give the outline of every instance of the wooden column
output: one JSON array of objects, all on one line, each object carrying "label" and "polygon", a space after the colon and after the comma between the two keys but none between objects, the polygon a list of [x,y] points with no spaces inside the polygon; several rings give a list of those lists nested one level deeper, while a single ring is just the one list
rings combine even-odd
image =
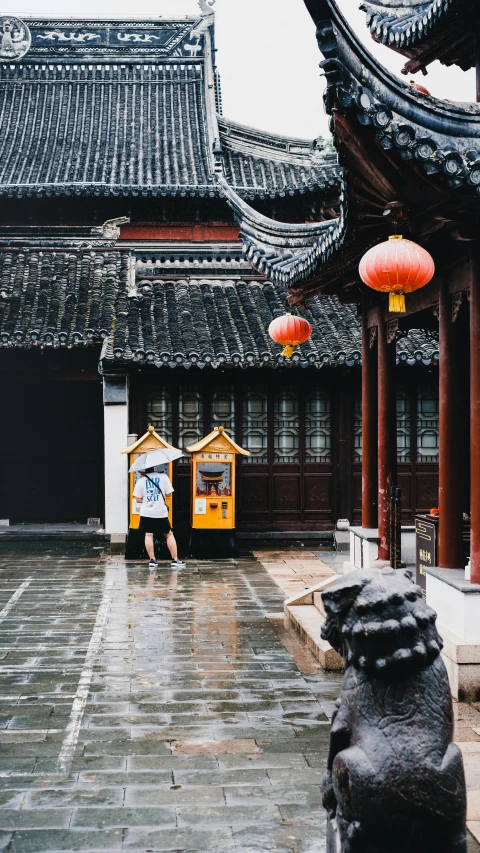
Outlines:
[{"label": "wooden column", "polygon": [[395,338],[389,345],[387,324],[381,310],[379,314],[378,339],[378,534],[380,539],[379,552],[379,559],[387,560],[390,556],[390,490],[396,479],[396,396],[395,383],[396,351]]},{"label": "wooden column", "polygon": [[440,360],[439,365],[439,426],[440,434],[439,457],[439,525],[438,566],[444,568],[461,568],[464,562],[463,555],[463,514],[461,481],[459,411],[458,388],[459,383],[457,350],[455,338],[455,327],[452,320],[452,305],[447,281],[443,281],[440,288],[439,313]]},{"label": "wooden column", "polygon": [[471,279],[470,296],[470,460],[471,504],[470,508],[471,518],[471,583],[480,583],[480,270],[478,261],[473,264],[473,274]]},{"label": "wooden column", "polygon": [[376,528],[378,524],[377,428],[377,349],[376,342],[370,347],[370,333],[367,322],[367,311],[364,309],[362,316],[362,526],[366,528]]}]

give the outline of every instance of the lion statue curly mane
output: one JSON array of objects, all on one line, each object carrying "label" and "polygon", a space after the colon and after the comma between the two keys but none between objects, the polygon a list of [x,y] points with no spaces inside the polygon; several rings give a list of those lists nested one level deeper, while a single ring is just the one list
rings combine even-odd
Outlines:
[{"label": "lion statue curly mane", "polygon": [[344,657],[345,672],[341,693],[332,721],[328,767],[323,786],[324,802],[329,817],[327,853],[466,853],[466,798],[463,766],[460,752],[453,742],[453,711],[447,675],[440,653],[443,644],[435,626],[436,614],[423,600],[421,588],[413,584],[410,572],[388,568],[357,571],[342,576],[322,595],[326,616],[321,635]]}]

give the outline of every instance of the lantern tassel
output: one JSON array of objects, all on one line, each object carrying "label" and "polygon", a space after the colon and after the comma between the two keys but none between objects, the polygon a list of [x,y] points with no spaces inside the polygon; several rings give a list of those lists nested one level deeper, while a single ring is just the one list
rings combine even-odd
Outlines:
[{"label": "lantern tassel", "polygon": [[391,292],[389,295],[389,313],[405,313],[406,311],[405,297],[404,294],[395,293]]},{"label": "lantern tassel", "polygon": [[295,350],[295,346],[290,344],[285,346],[281,353],[282,358],[283,357],[291,357],[293,354]]}]

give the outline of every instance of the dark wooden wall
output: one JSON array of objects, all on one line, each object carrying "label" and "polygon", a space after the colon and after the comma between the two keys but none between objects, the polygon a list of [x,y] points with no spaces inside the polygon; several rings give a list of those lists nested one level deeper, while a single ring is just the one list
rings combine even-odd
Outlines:
[{"label": "dark wooden wall", "polygon": [[3,374],[0,383],[3,406],[0,421],[0,518],[10,518],[10,523],[65,522],[77,522],[85,524],[89,516],[104,518],[103,465],[103,417],[102,384],[98,377],[96,381],[86,381],[56,378],[47,374],[30,377],[20,375],[10,379]]},{"label": "dark wooden wall", "polygon": [[[234,387],[236,416],[235,438],[241,444],[243,439],[241,417],[243,396],[247,387],[256,387],[268,396],[268,458],[262,463],[250,463],[239,459],[237,465],[237,529],[242,530],[296,530],[331,529],[337,519],[343,517],[359,521],[361,509],[361,464],[354,463],[355,402],[360,393],[360,370],[353,368],[324,369],[320,370],[260,371],[173,371],[160,377],[157,372],[144,372],[131,377],[131,431],[141,435],[147,428],[147,401],[150,394],[163,387],[172,397],[172,438],[174,445],[178,440],[178,392],[185,385],[199,390],[203,400],[203,435],[208,434],[212,428],[210,404],[214,391]],[[435,376],[422,369],[408,368],[399,374],[399,387],[406,388],[411,398],[411,462],[399,464],[399,483],[404,493],[403,516],[405,522],[412,521],[415,511],[428,509],[436,504],[438,487],[438,466],[434,463],[417,463],[415,456],[415,425],[416,395],[419,386],[436,388]],[[283,389],[294,389],[299,398],[300,440],[300,461],[293,464],[273,461],[273,401],[276,394]],[[328,394],[331,402],[331,460],[314,464],[306,462],[304,419],[305,402],[308,394],[318,389]],[[175,493],[174,520],[177,527],[188,527],[190,516],[190,465],[176,463],[174,478]]]}]

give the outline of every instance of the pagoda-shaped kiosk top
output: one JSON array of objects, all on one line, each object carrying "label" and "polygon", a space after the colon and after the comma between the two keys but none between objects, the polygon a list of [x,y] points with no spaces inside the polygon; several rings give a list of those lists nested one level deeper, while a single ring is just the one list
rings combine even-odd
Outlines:
[{"label": "pagoda-shaped kiosk top", "polygon": [[242,197],[257,198],[304,194],[323,189],[338,201],[339,173],[336,156],[326,151],[324,141],[291,140],[241,126],[222,117],[220,79],[215,64],[215,34],[213,4],[202,1],[200,16],[177,19],[108,20],[35,18],[15,19],[0,16],[0,112],[2,119],[0,170],[0,196],[191,196],[212,197],[223,195],[216,182],[216,175],[221,173]]},{"label": "pagoda-shaped kiosk top", "polygon": [[214,430],[198,442],[186,448],[187,452],[192,453],[197,453],[207,449],[212,452],[221,453],[226,452],[248,456],[250,455],[250,452],[240,447],[225,431],[223,425]]}]

